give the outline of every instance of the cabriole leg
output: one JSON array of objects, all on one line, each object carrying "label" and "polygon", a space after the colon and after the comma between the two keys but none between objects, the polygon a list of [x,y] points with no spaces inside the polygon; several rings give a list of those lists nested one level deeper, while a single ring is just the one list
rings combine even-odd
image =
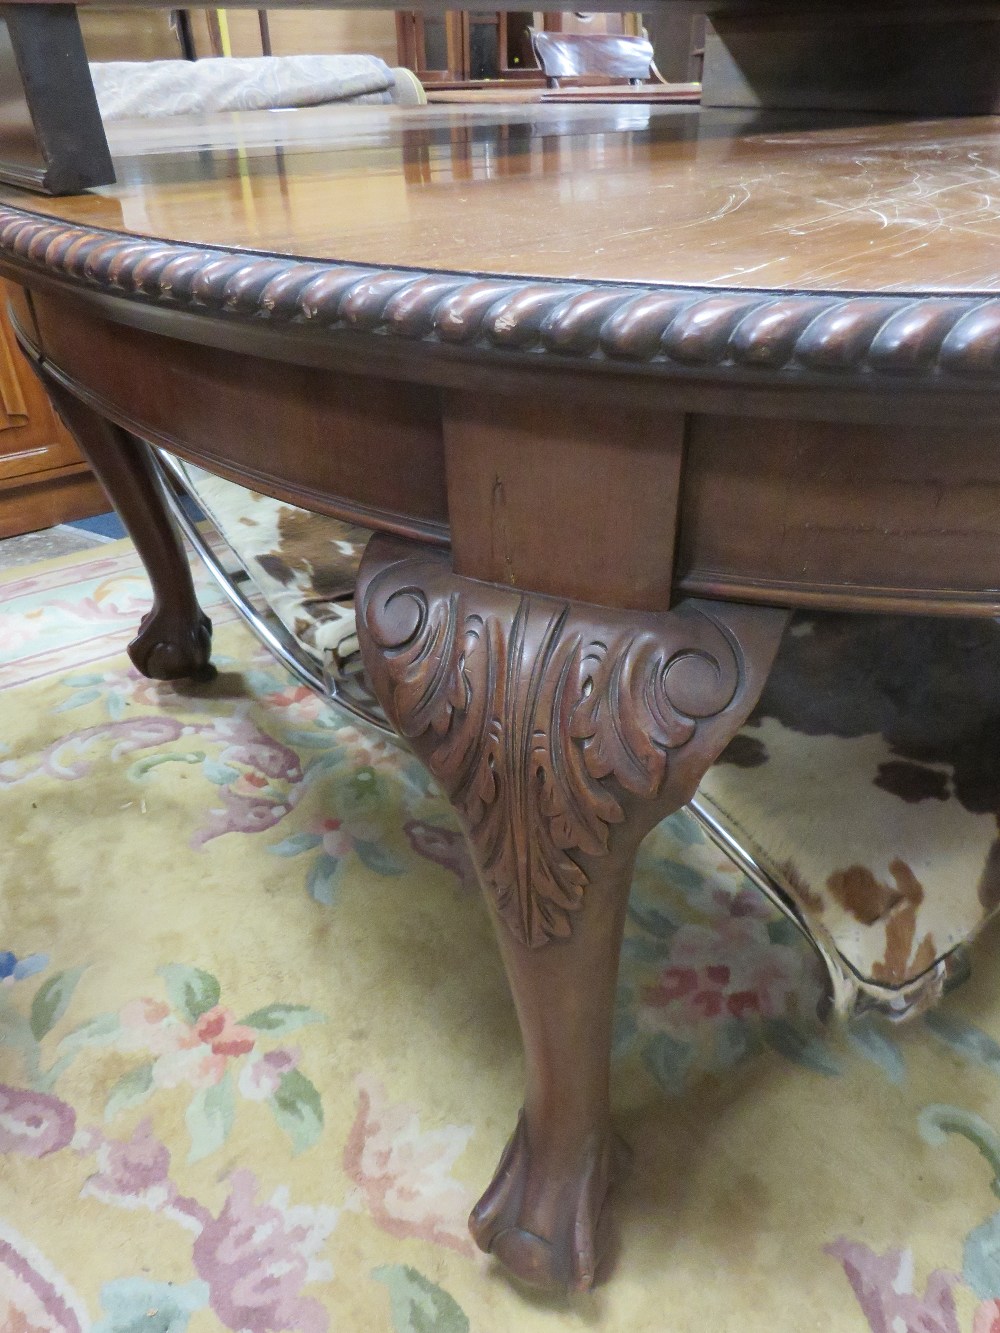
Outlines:
[{"label": "cabriole leg", "polygon": [[145,446],[70,393],[62,385],[43,373],[42,378],[60,415],[93,470],[108,493],[141,558],[153,588],[154,604],[127,650],[133,663],[146,677],[167,680],[189,677],[204,679],[215,673],[210,664],[211,622],[197,604],[190,568],[181,539],[167,510],[147,457]]},{"label": "cabriole leg", "polygon": [[625,909],[636,848],[650,827],[690,799],[701,777],[748,715],[760,693],[787,619],[786,612],[688,600],[666,613],[621,611],[529,593],[453,575],[447,555],[379,536],[367,547],[358,587],[359,633],[367,669],[384,709],[447,792],[464,825],[494,920],[521,1027],[528,1067],[523,1112],[494,1179],[470,1219],[475,1239],[520,1278],[538,1286],[588,1288],[595,1281],[608,1221],[607,1199],[615,1158],[609,1111],[609,1070],[612,1012]]}]

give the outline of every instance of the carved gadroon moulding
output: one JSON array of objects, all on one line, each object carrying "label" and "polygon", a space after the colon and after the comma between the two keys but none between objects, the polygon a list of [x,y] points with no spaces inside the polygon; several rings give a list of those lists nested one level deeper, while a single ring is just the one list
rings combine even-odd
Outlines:
[{"label": "carved gadroon moulding", "polygon": [[[453,576],[447,555],[378,537],[368,547],[358,588],[359,631],[367,670],[389,719],[410,742],[449,796],[467,830],[481,875],[501,917],[519,940],[533,948],[569,935],[590,881],[587,864],[610,854],[619,831],[634,843],[656,821],[672,775],[677,794],[666,803],[674,809],[690,796],[688,772],[671,773],[673,758],[691,743],[703,720],[722,714],[746,685],[746,664],[739,638],[714,615],[712,603],[689,601],[664,614],[617,611],[528,593]],[[785,613],[759,611],[782,622]],[[714,756],[706,755],[693,783]]]},{"label": "carved gadroon moulding", "polygon": [[345,330],[421,342],[553,357],[567,362],[599,360],[677,374],[709,371],[745,382],[786,382],[808,375],[832,382],[947,384],[954,381],[1000,382],[1000,299],[971,296],[871,295],[586,283],[377,268],[332,262],[313,262],[147,239],[72,224],[0,205],[0,261],[23,273],[40,272],[71,285],[141,302],[228,319],[296,326],[318,333]]}]

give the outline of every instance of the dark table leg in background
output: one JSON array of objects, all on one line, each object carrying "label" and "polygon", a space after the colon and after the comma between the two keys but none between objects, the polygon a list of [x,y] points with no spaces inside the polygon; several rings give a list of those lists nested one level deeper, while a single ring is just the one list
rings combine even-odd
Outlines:
[{"label": "dark table leg in background", "polygon": [[0,181],[49,194],[68,194],[115,181],[115,174],[98,107],[75,6],[60,4],[0,5]]}]

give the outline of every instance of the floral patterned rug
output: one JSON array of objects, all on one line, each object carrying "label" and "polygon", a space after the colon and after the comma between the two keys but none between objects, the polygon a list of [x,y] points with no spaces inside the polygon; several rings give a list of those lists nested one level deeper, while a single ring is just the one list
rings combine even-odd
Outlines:
[{"label": "floral patterned rug", "polygon": [[976,951],[973,979],[932,1015],[903,1031],[869,1021],[831,1034],[816,1029],[817,965],[795,934],[680,814],[648,839],[637,870],[622,968],[614,1079],[618,1120],[636,1158],[618,1197],[621,1245],[613,1280],[589,1295],[550,1300],[517,1288],[470,1244],[464,1222],[513,1125],[521,1094],[520,1042],[493,941],[450,810],[410,755],[291,684],[202,580],[203,600],[216,624],[216,682],[177,688],[139,679],[122,651],[150,596],[130,545],[119,543],[0,578],[0,1329],[5,1333],[338,1333],[341,1329],[420,1333],[543,1333],[581,1329],[794,1333],[1000,1333],[1000,965],[987,935]]}]

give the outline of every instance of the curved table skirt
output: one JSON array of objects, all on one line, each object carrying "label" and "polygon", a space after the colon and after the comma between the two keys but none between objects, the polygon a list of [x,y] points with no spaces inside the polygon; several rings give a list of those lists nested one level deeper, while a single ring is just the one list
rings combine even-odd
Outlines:
[{"label": "curved table skirt", "polygon": [[[946,395],[861,393],[836,386],[778,393],[628,374],[594,375],[522,357],[457,357],[450,348],[390,347],[376,335],[333,335],[319,347],[290,333],[57,290],[42,282],[12,303],[15,326],[24,349],[73,395],[128,430],[234,480],[304,507],[451,550],[456,573],[630,610],[665,610],[679,594],[784,606],[975,616],[1000,615],[1000,428],[975,400],[958,416]],[[626,524],[604,522],[608,510],[629,515]]]}]

